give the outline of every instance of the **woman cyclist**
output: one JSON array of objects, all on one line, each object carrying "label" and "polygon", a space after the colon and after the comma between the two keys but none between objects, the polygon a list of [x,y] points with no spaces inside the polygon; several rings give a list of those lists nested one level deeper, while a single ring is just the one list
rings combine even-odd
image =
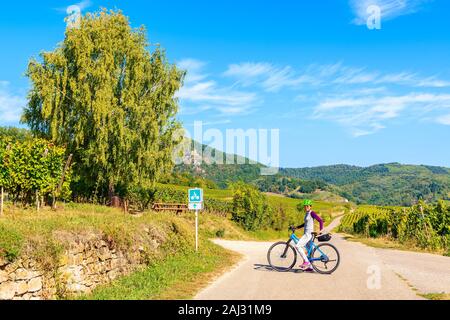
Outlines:
[{"label": "woman cyclist", "polygon": [[298,250],[304,261],[304,263],[300,266],[302,270],[307,270],[311,268],[311,264],[305,252],[305,248],[308,243],[312,240],[312,234],[314,231],[314,220],[318,221],[320,225],[320,234],[323,229],[323,221],[312,209],[313,204],[311,200],[304,200],[303,205],[305,212],[304,223],[301,225],[296,227],[296,229],[304,228],[304,234],[297,244]]}]

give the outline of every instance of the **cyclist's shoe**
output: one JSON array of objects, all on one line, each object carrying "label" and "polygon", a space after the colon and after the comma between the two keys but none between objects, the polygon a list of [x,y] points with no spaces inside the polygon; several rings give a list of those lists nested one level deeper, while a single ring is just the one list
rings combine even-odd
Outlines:
[{"label": "cyclist's shoe", "polygon": [[307,271],[311,269],[311,263],[309,262],[304,262],[300,267],[301,269]]}]

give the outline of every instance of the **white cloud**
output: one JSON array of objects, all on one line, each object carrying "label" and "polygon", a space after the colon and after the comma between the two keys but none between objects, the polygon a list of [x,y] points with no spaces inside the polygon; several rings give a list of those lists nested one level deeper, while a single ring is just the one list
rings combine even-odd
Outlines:
[{"label": "white cloud", "polygon": [[68,12],[77,11],[82,11],[86,9],[87,9],[93,5],[93,2],[89,0],[84,0],[82,1],[77,3],[73,3],[70,5],[66,7],[62,7],[54,8],[54,10],[60,13],[64,14],[68,14]]},{"label": "white cloud", "polygon": [[248,63],[234,64],[229,65],[228,70],[223,74],[226,76],[230,76],[246,78],[252,78],[256,77],[270,73],[273,69],[272,65],[268,63],[256,63],[246,62]]},{"label": "white cloud", "polygon": [[186,76],[185,82],[187,83],[191,83],[195,82],[200,81],[207,77],[207,75],[201,73],[202,69],[208,64],[205,62],[193,59],[185,59],[178,62],[177,65],[180,69],[187,70],[188,72]]},{"label": "white cloud", "polygon": [[423,4],[431,0],[350,0],[350,6],[355,16],[354,20],[352,22],[357,25],[365,25],[370,14],[367,11],[368,7],[374,5],[378,6],[381,10],[381,16],[382,20],[390,20],[400,16],[411,14],[417,12],[421,8]]},{"label": "white cloud", "polygon": [[441,124],[446,125],[450,125],[450,114],[446,114],[448,115],[444,115],[437,118],[436,121]]},{"label": "white cloud", "polygon": [[0,124],[6,125],[10,124],[13,125],[18,124],[24,107],[25,107],[27,102],[25,98],[15,94],[11,93],[9,86],[9,82],[5,81],[0,81]]},{"label": "white cloud", "polygon": [[[441,112],[450,107],[450,94],[410,93],[410,94],[391,96],[380,96],[376,95],[367,97],[361,96],[350,96],[343,94],[320,101],[314,109],[314,118],[319,119],[332,120],[350,129],[350,130],[355,137],[371,134],[385,128],[383,124],[387,121],[404,116],[413,115],[421,115],[423,112],[428,113],[436,110]],[[443,117],[438,119],[438,122],[445,125],[448,118]]]},{"label": "white cloud", "polygon": [[323,86],[336,84],[341,85],[385,85],[389,84],[393,85],[417,87],[439,88],[450,87],[450,81],[441,80],[435,76],[421,77],[414,73],[409,72],[389,73],[383,73],[379,71],[370,71],[365,68],[359,68],[347,66],[340,63],[325,65],[311,65],[301,70],[296,71],[290,66],[277,66],[266,63],[244,63],[230,65],[227,70],[223,75],[227,77],[233,77],[240,85],[247,86],[256,85],[261,87],[268,92],[276,92],[282,89],[289,88],[297,89],[306,86]]},{"label": "white cloud", "polygon": [[86,9],[92,6],[93,5],[92,1],[88,0],[85,0],[80,2],[74,5],[78,6],[81,10],[82,10]]},{"label": "white cloud", "polygon": [[312,118],[335,122],[347,129],[353,136],[358,137],[375,133],[396,122],[413,120],[418,121],[431,121],[446,124],[447,118],[440,117],[443,113],[447,114],[450,108],[450,95],[443,90],[450,86],[450,82],[433,75],[424,76],[410,71],[384,72],[363,67],[346,66],[341,62],[323,65],[313,64],[297,70],[288,65],[282,66],[264,62],[251,62],[230,64],[226,71],[220,74],[224,83],[228,80],[234,81],[232,86],[221,86],[212,76],[205,74],[203,70],[206,64],[195,60],[189,60],[180,64],[192,70],[185,87],[181,91],[179,95],[184,105],[189,105],[184,114],[195,114],[197,110],[214,110],[230,116],[244,114],[254,111],[253,105],[259,105],[263,98],[275,98],[278,104],[281,98],[286,100],[285,105],[298,105],[310,111]]},{"label": "white cloud", "polygon": [[251,93],[229,90],[225,87],[220,89],[215,81],[209,80],[208,81],[200,82],[188,85],[181,89],[177,96],[181,99],[195,102],[210,103],[215,105],[220,104],[236,107],[245,104],[249,104],[255,101],[255,94]]},{"label": "white cloud", "polygon": [[215,80],[211,80],[209,75],[203,71],[207,63],[193,59],[186,59],[180,61],[177,65],[181,68],[187,70],[187,74],[184,85],[176,95],[181,101],[183,114],[195,114],[201,111],[213,109],[225,115],[236,115],[249,113],[255,105],[258,100],[256,93],[234,89],[233,86],[221,86]]}]

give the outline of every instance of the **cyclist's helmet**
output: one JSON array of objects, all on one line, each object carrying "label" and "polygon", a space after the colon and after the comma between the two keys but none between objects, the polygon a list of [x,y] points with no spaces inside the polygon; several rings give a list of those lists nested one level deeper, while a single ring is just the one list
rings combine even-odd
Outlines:
[{"label": "cyclist's helmet", "polygon": [[313,204],[312,200],[306,199],[305,201],[304,199],[303,206],[312,206]]}]

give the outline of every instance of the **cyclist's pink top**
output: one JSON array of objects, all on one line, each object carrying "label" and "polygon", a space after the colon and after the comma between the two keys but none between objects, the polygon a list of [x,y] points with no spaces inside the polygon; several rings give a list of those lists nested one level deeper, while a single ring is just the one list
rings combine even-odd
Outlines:
[{"label": "cyclist's pink top", "polygon": [[320,230],[324,229],[323,228],[323,224],[324,226],[323,220],[313,211],[311,211],[311,214],[312,218],[319,222],[320,226]]}]

